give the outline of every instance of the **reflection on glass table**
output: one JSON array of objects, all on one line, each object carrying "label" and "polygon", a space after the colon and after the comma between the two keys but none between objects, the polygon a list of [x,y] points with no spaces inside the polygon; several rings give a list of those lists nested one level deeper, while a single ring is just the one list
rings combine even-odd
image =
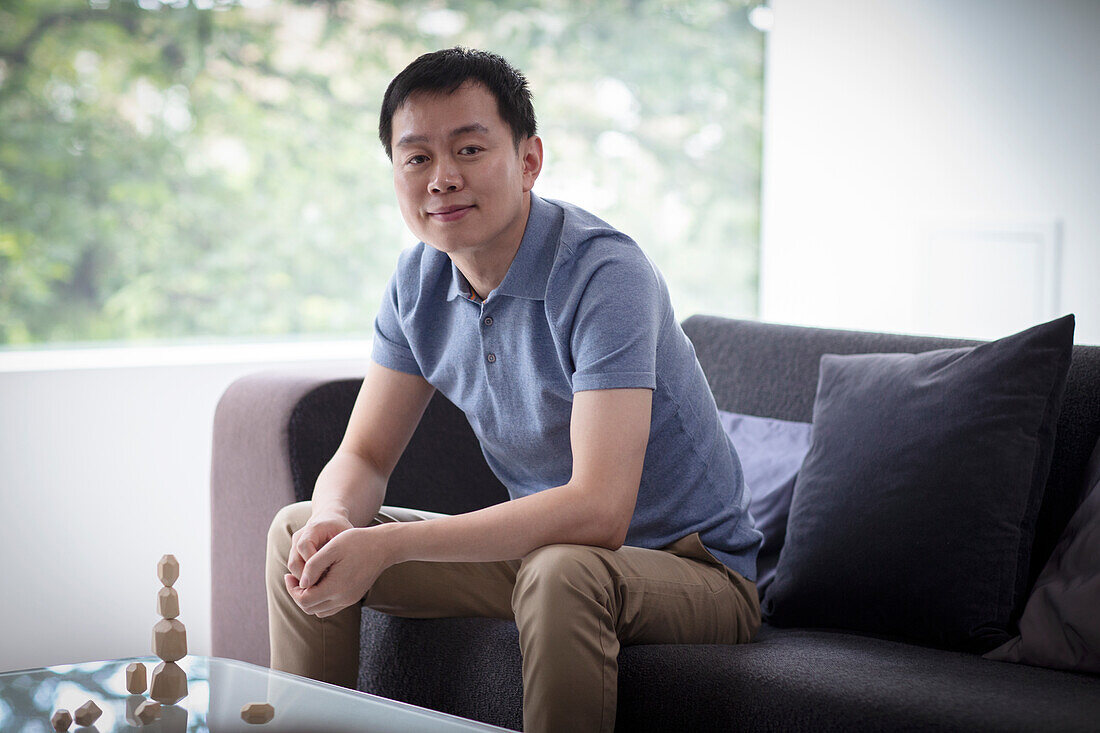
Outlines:
[{"label": "reflection on glass table", "polygon": [[[188,695],[175,705],[163,706],[161,719],[143,727],[134,715],[137,708],[148,696],[128,694],[125,683],[125,667],[132,662],[144,662],[149,677],[160,660],[148,657],[58,666],[0,674],[0,731],[16,733],[50,733],[50,718],[58,708],[73,712],[90,698],[104,711],[93,727],[82,728],[74,724],[72,731],[138,731],[163,733],[251,731],[257,733],[338,733],[367,730],[371,733],[405,733],[447,731],[500,731],[504,729],[232,660],[189,655],[178,662],[188,676]],[[274,718],[264,725],[246,723],[241,717],[241,708],[251,702],[267,702],[275,708]]]}]

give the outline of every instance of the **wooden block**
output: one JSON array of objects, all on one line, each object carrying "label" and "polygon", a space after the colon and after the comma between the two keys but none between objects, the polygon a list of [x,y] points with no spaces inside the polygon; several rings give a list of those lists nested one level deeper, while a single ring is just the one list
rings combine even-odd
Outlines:
[{"label": "wooden block", "polygon": [[75,710],[73,718],[76,723],[81,726],[92,726],[101,715],[102,711],[93,701],[89,700]]},{"label": "wooden block", "polygon": [[163,662],[153,670],[150,686],[150,698],[166,705],[172,705],[187,696],[187,679],[186,674],[175,662]]},{"label": "wooden block", "polygon": [[274,717],[274,711],[273,706],[267,703],[248,703],[242,707],[241,714],[241,718],[246,722],[252,724],[263,724],[269,722]]},{"label": "wooden block", "polygon": [[166,662],[175,662],[187,655],[186,629],[184,624],[175,619],[163,619],[153,626],[153,653],[159,658]]},{"label": "wooden block", "polygon": [[147,688],[147,671],[144,663],[136,662],[128,665],[125,670],[126,686],[129,693],[136,694],[142,694]]},{"label": "wooden block", "polygon": [[167,619],[172,619],[179,616],[179,604],[177,591],[171,587],[162,587],[158,592],[157,609],[160,616]]},{"label": "wooden block", "polygon": [[151,700],[148,700],[141,703],[137,708],[135,712],[135,716],[144,726],[160,718],[162,711],[162,704]]},{"label": "wooden block", "polygon": [[164,586],[172,586],[177,579],[179,574],[179,564],[175,557],[170,554],[162,555],[157,567],[158,571],[158,576]]},{"label": "wooden block", "polygon": [[60,709],[55,712],[51,718],[51,725],[55,731],[67,731],[74,720],[68,710],[64,709]]}]

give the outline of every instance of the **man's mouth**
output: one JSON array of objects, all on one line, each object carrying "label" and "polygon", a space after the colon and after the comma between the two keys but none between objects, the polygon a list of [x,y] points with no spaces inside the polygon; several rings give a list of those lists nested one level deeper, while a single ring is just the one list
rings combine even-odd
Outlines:
[{"label": "man's mouth", "polygon": [[466,213],[474,208],[473,204],[463,206],[449,206],[436,211],[429,211],[428,213],[431,218],[438,221],[446,222],[455,221],[462,218]]}]

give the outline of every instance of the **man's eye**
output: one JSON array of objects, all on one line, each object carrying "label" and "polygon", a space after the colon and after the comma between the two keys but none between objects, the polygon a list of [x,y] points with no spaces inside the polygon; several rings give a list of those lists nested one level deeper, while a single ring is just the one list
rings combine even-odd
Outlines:
[{"label": "man's eye", "polygon": [[409,158],[406,162],[409,165],[419,165],[427,161],[427,156],[421,155],[416,155]]},{"label": "man's eye", "polygon": [[461,148],[459,152],[463,155],[473,155],[481,151],[481,148],[474,146],[466,146]]}]

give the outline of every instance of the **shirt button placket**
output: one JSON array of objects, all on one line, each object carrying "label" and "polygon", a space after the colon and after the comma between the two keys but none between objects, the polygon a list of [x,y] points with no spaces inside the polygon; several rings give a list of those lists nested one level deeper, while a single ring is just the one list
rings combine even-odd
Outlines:
[{"label": "shirt button placket", "polygon": [[490,364],[494,364],[497,359],[496,354],[488,350],[491,346],[491,339],[486,338],[485,329],[493,325],[494,321],[493,317],[489,315],[483,315],[482,322],[483,325],[482,342],[486,348],[486,361]]}]

